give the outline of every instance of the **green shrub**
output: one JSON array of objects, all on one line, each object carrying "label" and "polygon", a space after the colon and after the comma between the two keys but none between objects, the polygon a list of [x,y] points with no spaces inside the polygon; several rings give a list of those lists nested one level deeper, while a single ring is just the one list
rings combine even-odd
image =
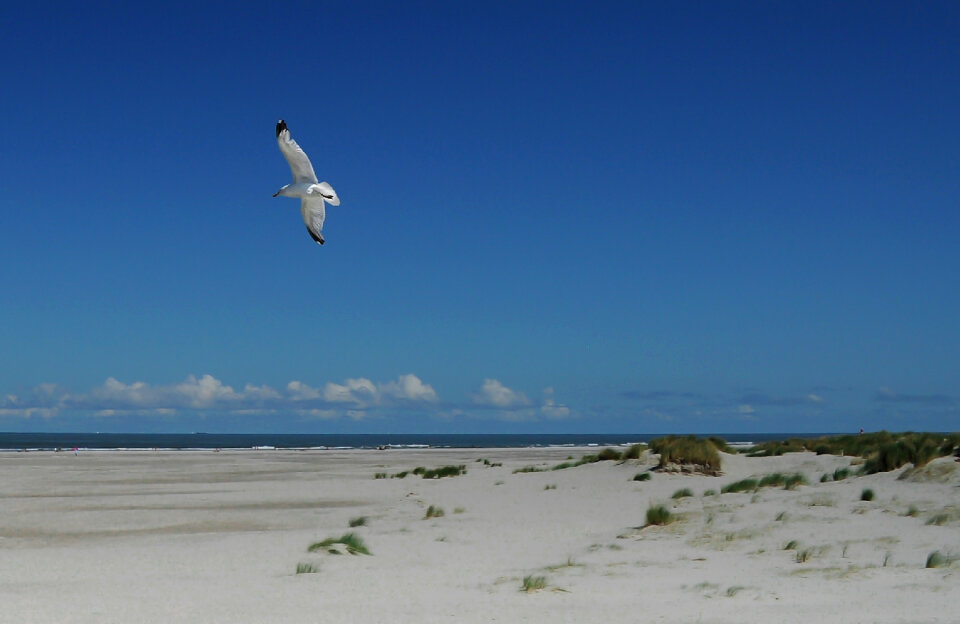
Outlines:
[{"label": "green shrub", "polygon": [[359,517],[354,517],[349,520],[349,526],[352,528],[363,526],[366,526],[368,520],[366,516],[361,516]]},{"label": "green shrub", "polygon": [[845,479],[850,476],[850,472],[851,472],[849,468],[837,468],[833,474],[833,481],[840,481]]},{"label": "green shrub", "polygon": [[445,513],[441,507],[435,507],[434,505],[430,505],[427,510],[424,519],[427,519],[444,517]]},{"label": "green shrub", "polygon": [[687,488],[683,488],[675,491],[672,496],[673,499],[677,499],[687,497],[692,497],[693,493],[691,489]]},{"label": "green shrub", "polygon": [[794,550],[798,548],[800,543],[796,540],[791,540],[785,545],[783,550]]},{"label": "green shrub", "polygon": [[529,593],[535,591],[545,589],[546,585],[546,576],[539,576],[529,575],[523,578],[521,591]]},{"label": "green shrub", "polygon": [[648,507],[646,515],[647,525],[653,525],[662,526],[670,523],[673,519],[670,511],[664,505],[657,505]]},{"label": "green shrub", "polygon": [[867,501],[865,502],[873,501],[875,497],[875,494],[873,490],[868,488],[862,489],[861,497],[861,501]]},{"label": "green shrub", "polygon": [[652,478],[649,472],[637,473],[633,478],[634,481],[648,481]]},{"label": "green shrub", "polygon": [[383,472],[377,472],[379,473],[375,473],[374,479],[384,479],[388,478],[388,477],[387,473]]},{"label": "green shrub", "polygon": [[640,443],[631,445],[622,455],[621,458],[623,460],[635,459],[640,459],[646,447],[647,446],[643,444]]}]

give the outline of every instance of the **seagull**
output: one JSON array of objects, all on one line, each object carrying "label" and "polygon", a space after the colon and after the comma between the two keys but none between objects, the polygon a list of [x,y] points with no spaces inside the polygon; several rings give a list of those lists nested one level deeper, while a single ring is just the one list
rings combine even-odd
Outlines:
[{"label": "seagull", "polygon": [[284,186],[273,195],[273,197],[281,196],[301,198],[301,213],[309,234],[318,244],[323,245],[325,241],[322,232],[325,216],[325,202],[335,206],[340,205],[340,200],[331,185],[326,182],[319,182],[307,155],[292,138],[285,121],[281,119],[276,123],[276,134],[280,150],[286,159],[292,171],[293,182]]}]

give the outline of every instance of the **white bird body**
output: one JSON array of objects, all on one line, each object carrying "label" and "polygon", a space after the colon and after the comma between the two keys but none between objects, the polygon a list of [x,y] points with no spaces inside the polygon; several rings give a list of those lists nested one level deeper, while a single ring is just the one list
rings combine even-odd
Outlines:
[{"label": "white bird body", "polygon": [[274,197],[280,196],[301,198],[301,213],[310,236],[319,244],[324,244],[322,229],[325,218],[325,202],[335,206],[340,205],[340,200],[331,185],[326,182],[318,182],[311,163],[305,153],[292,138],[284,120],[277,122],[276,131],[279,146],[291,169],[293,176],[293,182],[284,186],[274,194]]}]

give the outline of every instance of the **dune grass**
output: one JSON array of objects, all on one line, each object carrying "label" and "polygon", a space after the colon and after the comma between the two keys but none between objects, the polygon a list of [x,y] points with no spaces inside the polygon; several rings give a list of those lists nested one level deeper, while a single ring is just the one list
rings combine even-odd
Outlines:
[{"label": "dune grass", "polygon": [[547,584],[546,577],[542,576],[529,575],[524,577],[522,583],[521,591],[528,593],[545,589]]},{"label": "dune grass", "polygon": [[692,465],[705,474],[714,475],[719,475],[721,470],[721,459],[717,448],[711,440],[696,437],[697,436],[669,436],[652,440],[650,444],[650,450],[660,456],[658,468],[663,469],[671,464],[686,465]]},{"label": "dune grass", "polygon": [[354,517],[349,520],[349,527],[354,528],[364,526],[366,526],[368,519],[366,516],[360,516],[358,517]]},{"label": "dune grass", "polygon": [[683,488],[675,491],[671,498],[674,499],[678,499],[687,497],[691,497],[694,495],[692,490],[689,488]]},{"label": "dune grass", "polygon": [[[785,440],[760,443],[746,450],[747,455],[752,457],[780,455],[786,452],[813,451],[820,454],[859,456],[866,459],[863,469],[864,474],[892,471],[908,463],[920,468],[935,458],[952,454],[960,447],[960,433],[947,434],[906,432],[896,433],[881,431],[859,435],[830,436],[812,439],[792,438]],[[840,480],[835,473],[834,480]]]},{"label": "dune grass", "polygon": [[371,554],[362,539],[354,533],[350,532],[343,535],[337,538],[328,538],[309,546],[308,552],[314,552],[324,550],[331,552],[340,552],[330,548],[337,544],[343,545],[348,553],[352,555],[362,554],[367,555]]},{"label": "dune grass", "polygon": [[633,481],[648,481],[652,478],[649,472],[637,473],[633,478]]},{"label": "dune grass", "polygon": [[671,523],[674,519],[670,511],[663,505],[651,505],[646,512],[646,516],[647,526],[653,525],[658,526],[663,526]]},{"label": "dune grass", "polygon": [[627,450],[623,452],[620,459],[623,461],[632,459],[635,460],[640,459],[643,453],[646,448],[646,444],[638,443],[630,446]]},{"label": "dune grass", "polygon": [[465,465],[449,465],[431,469],[425,469],[417,468],[414,472],[414,474],[420,474],[421,477],[425,479],[436,479],[440,478],[461,476],[467,472]]},{"label": "dune grass", "polygon": [[928,556],[925,566],[927,568],[940,568],[949,566],[952,562],[951,558],[938,551],[933,551]]},{"label": "dune grass", "polygon": [[759,487],[759,481],[756,479],[747,478],[749,479],[743,479],[729,484],[721,488],[721,493],[736,493],[756,491]]},{"label": "dune grass", "polygon": [[318,569],[314,564],[301,562],[297,564],[296,569],[296,574],[317,573]]},{"label": "dune grass", "polygon": [[721,493],[728,493],[754,492],[765,487],[783,487],[784,489],[791,490],[795,489],[798,485],[807,484],[807,479],[803,474],[797,473],[790,475],[786,475],[779,473],[774,473],[765,476],[759,479],[749,478],[728,484],[722,488]]},{"label": "dune grass", "polygon": [[444,509],[438,506],[430,505],[426,511],[424,519],[438,518],[446,516],[445,515]]},{"label": "dune grass", "polygon": [[950,520],[950,516],[945,513],[939,513],[941,514],[936,514],[927,520],[926,525],[941,526],[945,524]]},{"label": "dune grass", "polygon": [[873,490],[869,488],[864,488],[861,493],[860,500],[867,502],[873,501],[875,497],[875,494]]}]

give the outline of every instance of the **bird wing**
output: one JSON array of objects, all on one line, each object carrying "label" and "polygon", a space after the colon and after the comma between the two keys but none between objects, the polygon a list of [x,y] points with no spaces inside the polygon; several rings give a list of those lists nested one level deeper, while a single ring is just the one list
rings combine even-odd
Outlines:
[{"label": "bird wing", "polygon": [[300,183],[304,182],[315,183],[318,181],[311,163],[306,154],[292,138],[284,120],[280,120],[277,124],[276,129],[277,138],[280,150],[287,161],[291,169],[294,183]]},{"label": "bird wing", "polygon": [[320,189],[321,194],[327,203],[339,207],[340,201],[335,191],[330,184],[324,181],[317,184]]},{"label": "bird wing", "polygon": [[324,239],[322,235],[322,229],[325,218],[325,210],[324,199],[319,198],[303,198],[301,201],[301,214],[311,237],[319,244],[324,244]]}]

